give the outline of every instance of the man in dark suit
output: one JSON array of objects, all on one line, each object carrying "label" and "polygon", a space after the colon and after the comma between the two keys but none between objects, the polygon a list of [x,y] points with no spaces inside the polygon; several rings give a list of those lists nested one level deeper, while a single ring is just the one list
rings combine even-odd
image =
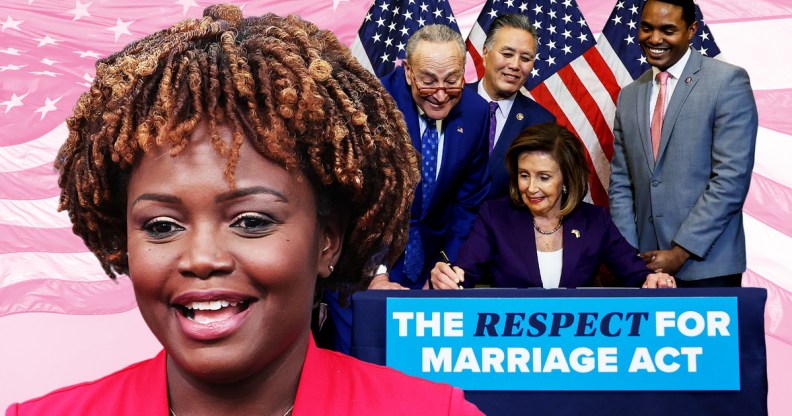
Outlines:
[{"label": "man in dark suit", "polygon": [[615,141],[609,192],[612,217],[625,238],[638,249],[650,269],[676,275],[679,287],[702,286],[740,286],[742,273],[746,267],[745,239],[741,211],[750,184],[758,124],[757,110],[748,76],[745,69],[703,56],[688,46],[697,29],[694,0],[649,0],[644,4],[638,40],[652,69],[620,92],[614,126]]},{"label": "man in dark suit", "polygon": [[463,91],[464,81],[465,45],[459,33],[445,25],[430,25],[422,28],[409,38],[406,48],[406,58],[402,66],[380,80],[392,96],[403,114],[415,149],[421,154],[422,179],[416,191],[410,226],[410,240],[404,254],[390,271],[379,269],[369,288],[376,289],[408,288],[417,290],[426,286],[431,267],[441,259],[440,252],[444,251],[452,262],[471,228],[480,205],[486,197],[489,187],[487,136],[487,103],[473,92]]},{"label": "man in dark suit", "polygon": [[546,109],[520,92],[532,72],[537,49],[537,33],[527,16],[519,14],[505,14],[496,18],[491,24],[484,43],[483,52],[485,74],[481,80],[467,85],[466,90],[477,93],[489,103],[490,129],[488,133],[490,154],[489,167],[491,185],[487,200],[508,196],[508,188],[509,178],[504,161],[506,153],[513,139],[527,127],[550,121],[555,121],[555,117]]},{"label": "man in dark suit", "polygon": [[[444,251],[453,262],[463,242],[472,227],[477,211],[489,191],[487,136],[488,126],[487,103],[474,92],[464,92],[465,45],[459,33],[445,25],[429,25],[420,29],[409,38],[406,47],[406,58],[403,65],[381,79],[383,85],[394,99],[403,115],[414,147],[421,156],[421,181],[418,185],[412,207],[407,248],[391,270],[381,264],[375,271],[369,289],[427,289],[430,268],[441,259],[440,252]],[[350,353],[353,302],[349,307],[341,307],[335,293],[327,292],[325,296],[335,328],[335,350]]]}]

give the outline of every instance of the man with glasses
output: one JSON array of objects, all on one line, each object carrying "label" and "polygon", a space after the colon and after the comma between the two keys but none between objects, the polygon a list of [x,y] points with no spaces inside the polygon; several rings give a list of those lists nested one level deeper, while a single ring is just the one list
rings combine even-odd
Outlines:
[{"label": "man with glasses", "polygon": [[444,25],[430,25],[422,28],[412,35],[406,44],[406,58],[402,66],[381,79],[382,83],[394,98],[403,114],[415,149],[421,156],[421,182],[418,186],[412,208],[409,242],[404,254],[390,271],[381,266],[370,285],[371,289],[420,289],[426,287],[430,269],[442,258],[440,252],[444,251],[452,262],[472,226],[477,210],[487,195],[489,186],[487,133],[488,129],[487,103],[475,93],[464,92],[465,44],[459,33]]},{"label": "man with glasses", "polygon": [[489,168],[491,183],[488,200],[509,196],[509,176],[504,162],[507,150],[515,137],[527,127],[555,120],[554,116],[542,106],[519,92],[532,72],[537,51],[537,32],[527,16],[519,14],[504,14],[495,19],[488,30],[483,49],[484,77],[478,82],[469,84],[465,87],[469,92],[476,93],[489,103],[488,113],[490,126],[488,134],[488,144],[490,153]]}]

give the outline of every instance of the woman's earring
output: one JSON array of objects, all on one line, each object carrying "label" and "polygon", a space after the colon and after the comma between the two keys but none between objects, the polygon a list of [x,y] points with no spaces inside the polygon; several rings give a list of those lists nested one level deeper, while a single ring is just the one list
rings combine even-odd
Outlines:
[{"label": "woman's earring", "polygon": [[331,275],[334,271],[334,267],[331,263],[329,266],[329,269]]},{"label": "woman's earring", "polygon": [[562,193],[565,194],[567,193],[567,187],[564,185],[562,185]]}]

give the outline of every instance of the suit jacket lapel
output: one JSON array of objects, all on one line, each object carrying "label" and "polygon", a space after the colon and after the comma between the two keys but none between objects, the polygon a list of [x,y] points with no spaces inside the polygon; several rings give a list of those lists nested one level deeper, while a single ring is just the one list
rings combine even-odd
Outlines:
[{"label": "suit jacket lapel", "polygon": [[559,287],[569,287],[570,285],[577,286],[572,283],[577,281],[575,274],[576,269],[582,253],[587,231],[585,218],[580,213],[580,209],[576,209],[564,220],[562,242],[563,251],[562,268],[561,278],[559,283]]},{"label": "suit jacket lapel", "polygon": [[[412,96],[410,87],[406,82],[403,67],[397,67],[394,91],[394,100],[399,104],[399,109],[402,113],[414,148],[420,156],[421,150],[421,135],[417,108]],[[422,187],[420,183],[416,186],[414,201],[411,207],[411,215],[415,218],[423,219],[427,210],[424,210],[422,204]]]},{"label": "suit jacket lapel", "polygon": [[514,243],[518,246],[525,244],[526,248],[526,252],[522,260],[524,265],[525,270],[529,273],[528,278],[536,287],[543,287],[538,261],[537,249],[533,223],[533,217],[527,207],[521,207],[518,211],[520,215],[520,220],[511,223],[518,224],[518,229],[513,233]]},{"label": "suit jacket lapel", "polygon": [[[687,98],[698,81],[698,77],[695,76],[700,70],[703,57],[695,50],[691,48],[690,58],[684,69],[680,78],[677,82],[664,116],[662,133],[658,153],[657,164],[661,162],[665,149],[673,132],[676,121]],[[690,82],[686,81],[690,77]]]},{"label": "suit jacket lapel", "polygon": [[641,145],[644,151],[645,158],[649,172],[653,174],[655,163],[650,134],[651,116],[649,112],[653,82],[652,79],[652,71],[650,70],[639,78],[640,82],[638,90],[637,110],[637,118],[639,126],[640,138]]}]

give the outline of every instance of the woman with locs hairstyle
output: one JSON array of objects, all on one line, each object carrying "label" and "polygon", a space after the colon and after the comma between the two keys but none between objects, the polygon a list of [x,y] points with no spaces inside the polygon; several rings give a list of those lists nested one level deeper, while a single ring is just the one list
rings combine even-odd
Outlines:
[{"label": "woman with locs hairstyle", "polygon": [[[312,310],[322,289],[338,290],[344,296],[367,286],[374,265],[393,262],[404,248],[409,210],[419,175],[414,152],[400,112],[374,76],[362,68],[334,35],[294,16],[244,17],[236,5],[208,6],[202,19],[188,19],[133,43],[97,63],[97,75],[89,91],[82,95],[68,121],[69,135],[58,156],[60,209],[68,211],[75,233],[81,237],[111,278],[121,273],[129,274],[142,317],[165,349],[154,358],[138,363],[99,380],[63,389],[9,408],[7,415],[399,415],[481,415],[458,388],[423,380],[316,347],[310,331]],[[410,391],[407,399],[396,391]]]}]

